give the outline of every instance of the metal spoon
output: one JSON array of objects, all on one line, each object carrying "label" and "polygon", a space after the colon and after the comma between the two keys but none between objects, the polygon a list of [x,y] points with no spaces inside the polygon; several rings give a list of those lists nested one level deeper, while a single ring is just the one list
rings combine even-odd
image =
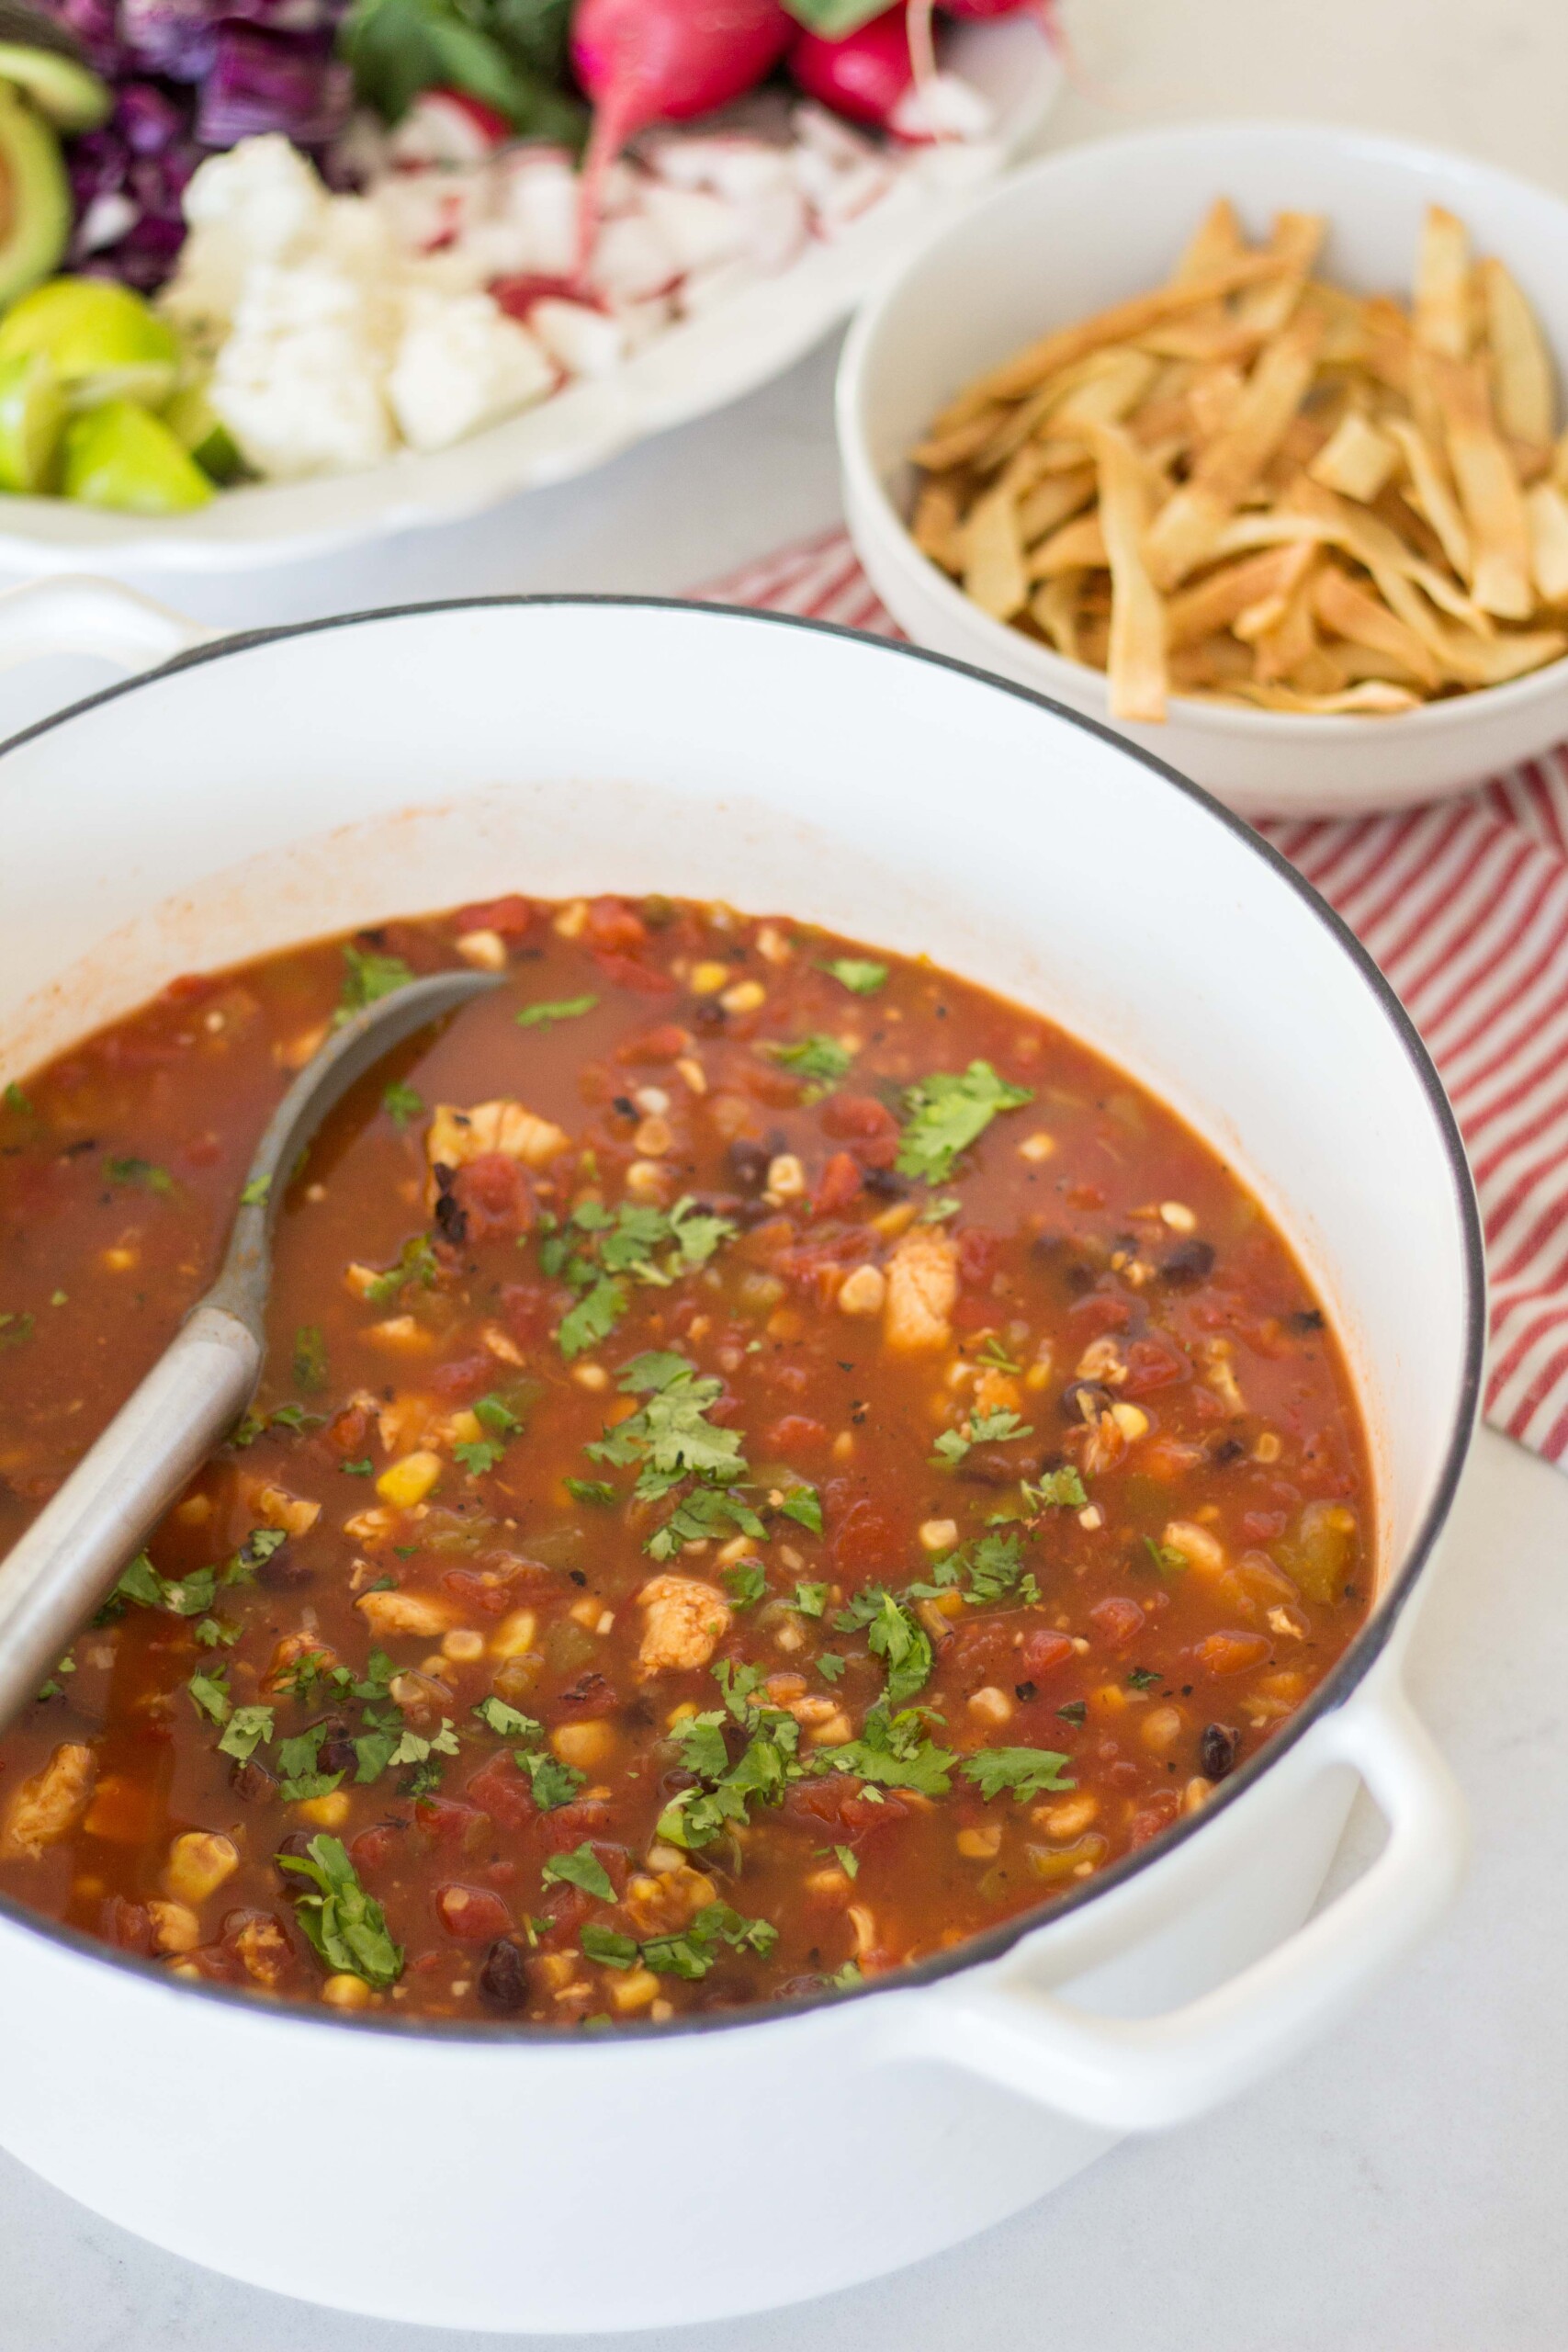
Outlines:
[{"label": "metal spoon", "polygon": [[252,1161],[219,1279],[188,1314],[173,1342],[0,1566],[0,1731],[33,1698],[85,1619],[98,1607],[149,1531],[251,1403],[265,1356],[265,1317],[271,1280],[273,1226],[290,1173],[324,1116],[367,1069],[414,1032],[500,982],[499,976],[464,970],[416,980],[350,1017],[307,1064],[277,1106]]}]

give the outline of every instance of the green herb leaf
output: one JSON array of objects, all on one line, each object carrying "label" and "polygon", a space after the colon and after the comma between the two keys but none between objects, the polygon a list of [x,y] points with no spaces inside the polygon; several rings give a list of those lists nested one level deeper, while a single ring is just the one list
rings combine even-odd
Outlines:
[{"label": "green herb leaf", "polygon": [[219,1668],[211,1672],[200,1671],[189,1678],[186,1688],[197,1712],[220,1726],[228,1721],[232,1710],[225,1669]]},{"label": "green herb leaf", "polygon": [[333,1016],[334,1025],[341,1026],[358,1012],[397,991],[415,978],[412,970],[401,958],[348,944],[343,949],[344,970],[339,1003]]},{"label": "green herb leaf", "polygon": [[24,1314],[6,1313],[0,1315],[0,1348],[22,1345],[32,1337],[35,1329],[35,1317],[29,1313]]},{"label": "green herb leaf", "polygon": [[423,1099],[415,1089],[402,1081],[394,1081],[383,1091],[382,1108],[400,1131],[422,1114],[425,1106]]},{"label": "green herb leaf", "polygon": [[242,1191],[240,1201],[242,1206],[258,1206],[265,1204],[270,1194],[272,1184],[272,1178],[269,1172],[248,1182]]},{"label": "green herb leaf", "polygon": [[384,1988],[395,1982],[402,1971],[403,1954],[389,1935],[381,1905],[365,1892],[340,1840],[322,1834],[311,1839],[305,1857],[278,1854],[278,1866],[310,1882],[320,1892],[297,1896],[297,1917],[322,1963],[336,1972],[355,1973],[374,1987]]},{"label": "green herb leaf", "polygon": [[584,1957],[596,1963],[622,1970],[629,1970],[638,1962],[639,1948],[635,1939],[594,1922],[587,1922],[581,1929],[578,1939]]},{"label": "green herb leaf", "polygon": [[272,1739],[275,1712],[270,1705],[254,1704],[233,1708],[218,1746],[218,1751],[243,1763],[251,1758],[257,1747]]},{"label": "green herb leaf", "polygon": [[408,1285],[429,1289],[433,1286],[440,1269],[428,1237],[421,1235],[404,1242],[393,1267],[380,1273],[364,1289],[366,1303],[378,1307],[390,1304]]},{"label": "green herb leaf", "polygon": [[562,1482],[574,1499],[584,1505],[598,1508],[613,1507],[617,1500],[616,1490],[608,1481],[594,1481],[568,1476]]},{"label": "green herb leaf", "polygon": [[492,1693],[475,1705],[471,1711],[487,1728],[501,1737],[511,1739],[533,1739],[541,1736],[542,1727],[537,1722],[509,1704]]},{"label": "green herb leaf", "polygon": [[1072,1759],[1063,1753],[1024,1747],[982,1749],[965,1759],[960,1769],[988,1802],[1004,1792],[1010,1792],[1017,1802],[1039,1792],[1051,1792],[1076,1787],[1076,1781],[1062,1777],[1063,1770]]},{"label": "green herb leaf", "polygon": [[826,1582],[798,1583],[795,1593],[795,1606],[803,1614],[813,1619],[819,1619],[824,1615],[829,1589]]},{"label": "green herb leaf", "polygon": [[1059,1718],[1075,1725],[1082,1726],[1086,1719],[1087,1711],[1086,1702],[1080,1700],[1066,1702],[1055,1710]]},{"label": "green herb leaf", "polygon": [[816,1032],[795,1043],[771,1043],[764,1047],[770,1058],[804,1080],[816,1082],[811,1099],[819,1099],[820,1093],[833,1087],[851,1069],[855,1054],[830,1035]]},{"label": "green herb leaf", "polygon": [[34,1106],[18,1082],[14,1080],[7,1083],[0,1099],[7,1109],[20,1115],[34,1115]]},{"label": "green herb leaf", "polygon": [[761,1562],[744,1558],[724,1570],[724,1581],[737,1607],[744,1609],[754,1605],[763,1598],[767,1590],[766,1573]]},{"label": "green herb leaf", "polygon": [[817,1771],[844,1771],[883,1787],[908,1788],[934,1798],[947,1795],[956,1756],[931,1740],[923,1729],[930,1712],[918,1706],[891,1713],[885,1701],[877,1703],[866,1714],[861,1737],[854,1742],[813,1753],[812,1769]]},{"label": "green herb leaf", "polygon": [[783,1515],[806,1528],[812,1534],[820,1538],[823,1532],[823,1518],[819,1494],[815,1487],[803,1483],[788,1488],[777,1507]]},{"label": "green herb leaf", "polygon": [[1182,1574],[1188,1566],[1186,1555],[1175,1547],[1160,1544],[1145,1533],[1141,1539],[1156,1571],[1164,1577]]},{"label": "green herb leaf", "polygon": [[836,1683],[845,1670],[846,1660],[836,1653],[823,1652],[818,1654],[816,1662],[818,1669],[830,1683]]},{"label": "green herb leaf", "polygon": [[1000,1112],[1026,1104],[1033,1099],[1032,1090],[1009,1085],[986,1061],[975,1060],[964,1073],[936,1073],[905,1090],[907,1122],[896,1166],[899,1173],[935,1183],[946,1181],[958,1156],[970,1147]]},{"label": "green herb leaf", "polygon": [[[867,996],[876,993],[886,983],[889,975],[889,967],[881,963],[866,959],[846,957],[829,960],[819,967],[837,978],[845,989],[857,995]],[[867,8],[866,16],[876,13],[875,8]]]},{"label": "green herb leaf", "polygon": [[851,1847],[839,1843],[833,1849],[835,1855],[847,1876],[852,1880],[858,1875],[859,1860]]},{"label": "green herb leaf", "polygon": [[545,1883],[562,1882],[574,1885],[591,1895],[607,1902],[615,1901],[614,1886],[589,1842],[585,1840],[571,1851],[552,1855],[543,1867],[541,1877]]},{"label": "green herb leaf", "polygon": [[374,1459],[370,1457],[364,1457],[356,1461],[342,1463],[339,1466],[341,1474],[354,1476],[357,1477],[369,1477],[374,1474]]},{"label": "green herb leaf", "polygon": [[536,1002],[524,1008],[516,1015],[518,1025],[528,1028],[548,1024],[563,1020],[582,1016],[595,1009],[600,1000],[596,994],[587,993],[574,998]]},{"label": "green herb leaf", "polygon": [[582,1771],[561,1761],[550,1754],[528,1750],[515,1750],[514,1762],[529,1776],[533,1799],[539,1811],[547,1812],[570,1803],[587,1777]]},{"label": "green herb leaf", "polygon": [[607,1275],[598,1280],[588,1293],[562,1319],[556,1337],[562,1354],[569,1362],[610,1337],[630,1303],[624,1283]]},{"label": "green herb leaf", "polygon": [[302,1325],[296,1330],[293,1357],[293,1374],[296,1385],[307,1393],[317,1393],[326,1388],[328,1378],[328,1361],[324,1339],[321,1327],[313,1325]]},{"label": "green herb leaf", "polygon": [[1025,1503],[1034,1511],[1052,1507],[1079,1509],[1087,1505],[1088,1496],[1081,1476],[1075,1466],[1067,1464],[1043,1475],[1037,1485],[1022,1484],[1021,1490]]},{"label": "green herb leaf", "polygon": [[140,1188],[164,1196],[172,1194],[175,1189],[173,1178],[165,1169],[142,1158],[110,1156],[106,1162],[106,1172],[108,1182],[115,1186]]},{"label": "green herb leaf", "polygon": [[1158,1684],[1164,1679],[1158,1671],[1144,1668],[1133,1668],[1125,1678],[1128,1687],[1137,1690],[1147,1690]]}]

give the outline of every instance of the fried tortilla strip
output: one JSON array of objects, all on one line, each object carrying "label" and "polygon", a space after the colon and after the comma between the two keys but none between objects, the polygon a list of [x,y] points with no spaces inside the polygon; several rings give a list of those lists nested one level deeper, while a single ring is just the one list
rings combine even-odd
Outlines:
[{"label": "fried tortilla strip", "polygon": [[1133,298],[1087,320],[1052,331],[970,386],[937,419],[936,433],[946,436],[990,406],[1027,396],[1058,370],[1106,345],[1134,341],[1146,328],[1278,274],[1280,265],[1273,254],[1246,252],[1203,277],[1164,286]]},{"label": "fried tortilla strip", "polygon": [[1092,463],[1045,478],[1021,501],[1018,512],[1019,537],[1025,549],[1032,548],[1088,504],[1098,492],[1098,472]]},{"label": "fried tortilla strip", "polygon": [[1365,503],[1374,500],[1398,464],[1400,453],[1396,445],[1370,423],[1359,410],[1348,409],[1327,441],[1306,466],[1311,478],[1324,487]]},{"label": "fried tortilla strip", "polygon": [[1410,690],[1375,678],[1344,689],[1324,693],[1310,693],[1281,684],[1240,680],[1230,691],[1252,705],[1273,710],[1307,715],[1390,716],[1418,707],[1422,697]]},{"label": "fried tortilla strip", "polygon": [[1285,600],[1282,610],[1269,627],[1256,629],[1252,636],[1254,676],[1263,683],[1283,682],[1303,690],[1332,690],[1341,680],[1314,675],[1314,665],[1321,665],[1322,654],[1316,629],[1313,590],[1323,558],[1316,545],[1304,542],[1307,560],[1296,583]]},{"label": "fried tortilla strip", "polygon": [[961,526],[964,590],[980,608],[998,620],[1009,620],[1027,605],[1029,584],[1019,538],[1016,503],[1010,491],[996,488],[976,501]]},{"label": "fried tortilla strip", "polygon": [[1193,429],[1201,442],[1209,442],[1225,428],[1246,387],[1246,376],[1235,365],[1226,362],[1202,368],[1194,377],[1187,393],[1187,407]]},{"label": "fried tortilla strip", "polygon": [[1104,364],[1093,376],[1070,392],[1052,414],[1052,436],[1063,435],[1098,422],[1118,423],[1143,400],[1161,370],[1158,359],[1145,351],[1119,345],[1102,355]]},{"label": "fried tortilla strip", "polygon": [[1170,588],[1214,551],[1218,534],[1276,449],[1310,385],[1325,322],[1321,309],[1303,300],[1288,326],[1262,351],[1224,430],[1199,455],[1190,478],[1160,511],[1149,531],[1145,553],[1151,578],[1161,588]]},{"label": "fried tortilla strip", "polygon": [[1384,427],[1404,458],[1419,511],[1431,528],[1454,571],[1463,580],[1470,577],[1472,556],[1470,538],[1439,459],[1419,429],[1407,420],[1389,418]]},{"label": "fried tortilla strip", "polygon": [[1219,631],[1181,648],[1168,660],[1169,680],[1173,691],[1183,694],[1194,689],[1224,685],[1249,676],[1251,665],[1250,650],[1237,642],[1228,632]]},{"label": "fried tortilla strip", "polygon": [[1230,626],[1238,615],[1266,598],[1288,594],[1312,561],[1314,551],[1312,541],[1304,540],[1273,548],[1227,565],[1211,573],[1206,579],[1172,598],[1167,605],[1167,645],[1172,650]]},{"label": "fried tortilla strip", "polygon": [[1514,277],[1501,261],[1492,257],[1481,263],[1480,275],[1492,361],[1494,402],[1501,433],[1529,444],[1549,444],[1552,441],[1555,403],[1551,363],[1534,312]]},{"label": "fried tortilla strip", "polygon": [[1542,601],[1552,605],[1568,603],[1568,500],[1553,482],[1540,482],[1529,491],[1526,501],[1531,532],[1533,572]]},{"label": "fried tortilla strip", "polygon": [[1326,629],[1350,641],[1393,659],[1403,670],[1434,693],[1443,684],[1443,669],[1423,639],[1382,603],[1355,583],[1338,565],[1328,562],[1320,571],[1314,582],[1314,600],[1315,613]]},{"label": "fried tortilla strip", "polygon": [[1410,389],[1412,338],[1410,322],[1396,303],[1385,297],[1372,297],[1360,302],[1360,349],[1357,364],[1386,389],[1408,399]]},{"label": "fried tortilla strip", "polygon": [[1500,632],[1487,639],[1464,639],[1460,632],[1450,630],[1450,673],[1468,686],[1478,687],[1504,684],[1561,657],[1568,649],[1568,635],[1557,628],[1533,632]]},{"label": "fried tortilla strip", "polygon": [[1109,558],[1112,594],[1108,660],[1111,716],[1124,719],[1157,721],[1165,718],[1167,694],[1164,607],[1145,564],[1143,549],[1150,500],[1144,461],[1118,426],[1098,423],[1089,427],[1100,471],[1100,518]]},{"label": "fried tortilla strip", "polygon": [[929,473],[942,473],[967,462],[983,447],[1010,413],[988,402],[956,425],[944,430],[941,425],[931,435],[910,452],[911,462]]},{"label": "fried tortilla strip", "polygon": [[1522,490],[1494,422],[1484,368],[1481,363],[1461,363],[1427,355],[1424,360],[1444,424],[1447,451],[1472,543],[1471,591],[1479,607],[1502,618],[1526,620],[1533,610],[1529,530]]},{"label": "fried tortilla strip", "polygon": [[960,529],[960,500],[958,491],[951,477],[928,481],[919,491],[911,529],[916,545],[931,560],[955,577],[962,571],[962,542]]},{"label": "fried tortilla strip", "polygon": [[1110,560],[1100,513],[1093,513],[1070,522],[1032,548],[1026,558],[1026,572],[1031,581],[1045,580],[1066,572],[1106,568]]},{"label": "fried tortilla strip", "polygon": [[1182,253],[1172,274],[1172,284],[1183,285],[1201,281],[1247,250],[1231,199],[1223,196],[1216,198]]},{"label": "fried tortilla strip", "polygon": [[1029,608],[1031,616],[1059,653],[1070,660],[1079,660],[1077,620],[1077,611],[1082,573],[1066,571],[1044,583],[1032,597]]},{"label": "fried tortilla strip", "polygon": [[1268,249],[1280,264],[1280,277],[1242,292],[1233,312],[1237,323],[1265,339],[1277,334],[1285,327],[1302,297],[1323,239],[1326,224],[1324,216],[1285,210],[1277,215]]},{"label": "fried tortilla strip", "polygon": [[1471,349],[1472,306],[1469,239],[1464,224],[1440,205],[1427,207],[1416,258],[1414,303],[1415,339],[1426,349],[1454,361],[1464,361]]}]

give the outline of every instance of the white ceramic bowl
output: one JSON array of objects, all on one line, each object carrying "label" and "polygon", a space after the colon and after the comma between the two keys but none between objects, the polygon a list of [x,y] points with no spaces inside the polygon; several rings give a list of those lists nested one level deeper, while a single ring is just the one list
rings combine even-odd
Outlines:
[{"label": "white ceramic bowl", "polygon": [[[1219,123],[1142,133],[1071,149],[1019,172],[933,236],[861,314],[844,353],[836,401],[846,513],[859,557],[887,609],[915,640],[1036,689],[1099,719],[1109,718],[1106,679],[987,616],[917,549],[906,527],[913,481],[906,456],[943,404],[974,378],[1039,335],[1163,282],[1185,240],[1216,196],[1229,194],[1255,238],[1281,207],[1324,211],[1331,223],[1321,271],[1357,290],[1409,293],[1421,215],[1435,199],[1466,221],[1479,251],[1501,254],[1527,291],[1568,383],[1568,203],[1503,172],[1452,155],[1346,129],[1288,123]],[[1333,815],[1402,806],[1462,789],[1568,737],[1568,659],[1510,684],[1382,719],[1303,716],[1232,709],[1174,697],[1163,726],[1117,722],[1118,732],[1168,760],[1247,815]]]},{"label": "white ceramic bowl", "polygon": [[406,451],[366,471],[226,491],[197,513],[153,522],[57,500],[0,496],[0,569],[22,576],[87,570],[126,574],[230,572],[292,563],[390,534],[462,520],[529,489],[556,484],[598,467],[640,440],[716,410],[780,374],[819,341],[908,250],[957,211],[1040,125],[1061,85],[1060,64],[1030,18],[952,28],[950,61],[994,106],[996,130],[982,147],[944,150],[829,244],[816,245],[786,271],[745,288],[705,316],[671,331],[608,378],[580,381],[542,405],[433,455]]},{"label": "white ceramic bowl", "polygon": [[[785,910],[946,964],[1049,1012],[1173,1101],[1256,1185],[1292,1238],[1343,1330],[1373,1436],[1382,1576],[1372,1619],[1308,1705],[1195,1817],[1074,1895],[855,1996],[588,2038],[533,2028],[368,2025],[196,1985],[0,1902],[0,2141],[73,2196],[186,2256],[286,2292],[405,2321],[539,2332],[676,2324],[817,2295],[934,2251],[1044,2194],[1129,2129],[1169,2124],[1240,2088],[1338,2017],[1422,1934],[1453,1885],[1464,1842],[1457,1795],[1400,1695],[1399,1653],[1472,1432],[1483,1312],[1477,1219],[1455,1127],[1428,1060],[1376,969],[1290,866],[1194,790],[1087,722],[912,650],[777,617],[637,602],[560,599],[452,605],[264,633],[207,649],[30,729],[0,752],[0,1083],[188,968],[227,963],[336,928],[517,888],[547,895],[659,888]],[[147,659],[185,633],[120,594],[46,586],[0,603],[0,632]],[[1389,1842],[1360,1881],[1304,1928],[1359,1778],[1390,1822]],[[313,2114],[350,2119],[354,2144],[392,2162],[297,2162],[287,2119],[303,2085]],[[744,2117],[743,2188],[712,2218],[671,2155],[728,2143]]]}]

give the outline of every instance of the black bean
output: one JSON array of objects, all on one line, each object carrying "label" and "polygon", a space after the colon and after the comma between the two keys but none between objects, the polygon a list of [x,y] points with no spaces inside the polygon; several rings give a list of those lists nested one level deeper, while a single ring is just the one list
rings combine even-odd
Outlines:
[{"label": "black bean", "polygon": [[461,1247],[467,1238],[468,1222],[466,1212],[451,1191],[440,1190],[434,1206],[434,1223],[442,1238],[455,1248]]},{"label": "black bean", "polygon": [[962,1481],[995,1487],[1006,1487],[1021,1479],[1034,1479],[1038,1475],[1039,1465],[1038,1457],[1021,1454],[1016,1446],[979,1446],[973,1447],[957,1466],[957,1477]]},{"label": "black bean", "polygon": [[243,1801],[249,1803],[265,1802],[275,1797],[277,1784],[276,1777],[259,1758],[254,1756],[242,1762],[236,1760],[230,1772],[231,1785]]},{"label": "black bean", "polygon": [[629,1096],[618,1095],[613,1098],[612,1107],[621,1117],[634,1119],[638,1115],[636,1102]]},{"label": "black bean", "polygon": [[491,1945],[479,1976],[479,1988],[485,2004],[498,2010],[511,2013],[527,2005],[528,1986],[524,1953],[514,1939],[502,1937]]},{"label": "black bean", "polygon": [[355,1768],[357,1758],[348,1724],[342,1718],[330,1718],[324,1727],[324,1736],[318,1752],[318,1769],[324,1773],[345,1772]]},{"label": "black bean", "polygon": [[1248,1449],[1243,1442],[1233,1436],[1226,1436],[1214,1443],[1210,1450],[1210,1461],[1217,1466],[1225,1466],[1245,1456]]},{"label": "black bean", "polygon": [[1111,1393],[1103,1385],[1089,1381],[1074,1381],[1065,1387],[1058,1401],[1062,1417],[1071,1422],[1093,1423],[1111,1411],[1113,1402]]},{"label": "black bean", "polygon": [[1217,1723],[1211,1723],[1204,1726],[1200,1742],[1200,1765],[1204,1777],[1214,1782],[1224,1778],[1234,1769],[1239,1748],[1241,1736],[1237,1729]]},{"label": "black bean", "polygon": [[1324,1329],[1325,1318],[1321,1311],[1315,1308],[1292,1312],[1286,1318],[1288,1328],[1292,1331],[1303,1335]]},{"label": "black bean", "polygon": [[758,1191],[765,1184],[771,1157],[763,1145],[747,1138],[738,1138],[729,1146],[728,1159],[737,1182],[747,1192]]},{"label": "black bean", "polygon": [[292,1544],[285,1543],[254,1565],[254,1574],[258,1582],[272,1589],[286,1589],[312,1580],[315,1571],[298,1558]]},{"label": "black bean", "polygon": [[863,1180],[865,1190],[878,1196],[897,1199],[906,1196],[909,1188],[907,1182],[891,1169],[870,1168],[863,1170]]},{"label": "black bean", "polygon": [[1159,1279],[1168,1286],[1182,1289],[1194,1287],[1205,1280],[1212,1272],[1215,1261],[1215,1253],[1212,1245],[1197,1237],[1179,1241],[1167,1255],[1159,1267]]},{"label": "black bean", "polygon": [[715,999],[702,999],[693,1007],[689,1016],[695,1030],[711,1034],[722,1031],[726,1026],[728,1017],[723,1007]]},{"label": "black bean", "polygon": [[1032,1680],[1025,1680],[1015,1685],[1015,1696],[1021,1702],[1029,1702],[1037,1696],[1037,1687]]}]

